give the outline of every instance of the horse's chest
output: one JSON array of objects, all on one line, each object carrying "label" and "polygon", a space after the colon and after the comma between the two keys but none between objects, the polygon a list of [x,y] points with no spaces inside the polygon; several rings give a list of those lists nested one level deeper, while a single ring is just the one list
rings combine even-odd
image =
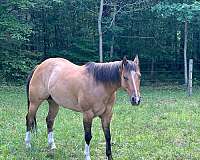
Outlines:
[{"label": "horse's chest", "polygon": [[107,94],[107,93],[99,91],[97,93],[94,89],[93,91],[83,92],[79,96],[79,104],[81,107],[83,111],[92,110],[95,115],[97,116],[101,115],[105,112],[106,108],[110,103],[110,95]]}]

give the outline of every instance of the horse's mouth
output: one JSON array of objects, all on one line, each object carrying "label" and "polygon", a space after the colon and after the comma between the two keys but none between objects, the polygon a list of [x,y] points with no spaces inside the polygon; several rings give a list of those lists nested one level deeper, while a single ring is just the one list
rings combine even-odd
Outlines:
[{"label": "horse's mouth", "polygon": [[130,100],[132,105],[134,106],[138,106],[140,104],[141,100],[140,96],[139,99],[134,98],[130,98],[132,99]]},{"label": "horse's mouth", "polygon": [[140,105],[140,102],[136,103],[137,102],[131,102],[132,106],[136,106]]}]

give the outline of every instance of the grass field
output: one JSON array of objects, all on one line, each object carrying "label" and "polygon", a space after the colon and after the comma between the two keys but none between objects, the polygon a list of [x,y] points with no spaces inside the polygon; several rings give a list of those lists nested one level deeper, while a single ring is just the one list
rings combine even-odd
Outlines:
[{"label": "grass field", "polygon": [[[114,107],[114,113],[111,126],[113,158],[117,160],[155,160],[160,159],[165,160],[200,159],[200,89],[194,89],[194,95],[190,98],[187,97],[183,89],[179,87],[162,87],[158,88],[142,87],[142,93],[143,101],[140,106],[131,106],[129,102],[128,97],[123,91],[118,91],[117,101]],[[25,116],[27,112],[26,99],[23,87],[0,87],[0,159],[24,159],[29,160],[51,159],[64,160],[77,159],[79,160],[84,159],[84,146],[82,120],[82,114],[61,108],[57,117],[55,125],[55,139],[57,146],[57,150],[50,157],[47,147],[47,137],[45,120],[47,113],[47,102],[40,107],[37,115],[38,125],[38,131],[37,135],[32,135],[32,151],[27,151],[24,146],[25,124]],[[101,160],[105,159],[105,142],[99,118],[96,118],[92,127],[93,134],[93,138],[91,142],[91,156],[92,160]]]}]

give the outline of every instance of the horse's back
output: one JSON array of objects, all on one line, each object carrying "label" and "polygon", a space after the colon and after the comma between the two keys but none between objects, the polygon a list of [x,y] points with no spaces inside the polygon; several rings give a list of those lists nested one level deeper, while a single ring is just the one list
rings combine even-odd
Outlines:
[{"label": "horse's back", "polygon": [[38,66],[35,71],[37,74],[41,74],[42,77],[42,75],[48,77],[49,77],[54,70],[58,71],[60,68],[60,71],[65,72],[67,72],[69,70],[73,70],[78,68],[81,66],[78,66],[67,60],[63,58],[50,58],[44,61],[39,65]]},{"label": "horse's back", "polygon": [[45,67],[46,68],[50,67],[50,69],[53,65],[54,67],[57,66],[71,67],[69,68],[74,67],[78,67],[78,66],[71,62],[66,59],[62,58],[51,58],[47,59],[40,64],[41,67]]}]

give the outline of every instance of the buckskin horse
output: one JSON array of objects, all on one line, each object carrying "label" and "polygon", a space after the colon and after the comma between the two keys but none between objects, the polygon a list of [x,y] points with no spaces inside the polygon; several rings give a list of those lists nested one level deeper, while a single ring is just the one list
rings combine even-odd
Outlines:
[{"label": "buckskin horse", "polygon": [[65,59],[59,58],[50,58],[44,61],[36,67],[28,77],[27,90],[28,108],[28,112],[26,116],[26,124],[27,128],[26,132],[25,141],[26,147],[30,148],[31,133],[30,131],[36,127],[36,113],[41,103],[45,100],[47,100],[49,105],[49,111],[46,119],[48,134],[48,144],[51,150],[57,148],[54,142],[53,125],[60,106],[79,112],[83,113],[83,124],[85,135],[85,159],[90,160],[90,142],[92,138],[91,129],[93,118],[100,117],[106,141],[106,153],[108,160],[112,160],[110,125],[112,114],[112,110],[115,100],[116,92],[119,88],[123,88],[130,95],[130,101],[132,105],[139,105],[140,101],[140,72],[138,55],[134,60],[135,61],[127,60],[125,56],[122,61],[118,61],[106,63],[98,63],[90,62],[81,66],[76,65]]}]

